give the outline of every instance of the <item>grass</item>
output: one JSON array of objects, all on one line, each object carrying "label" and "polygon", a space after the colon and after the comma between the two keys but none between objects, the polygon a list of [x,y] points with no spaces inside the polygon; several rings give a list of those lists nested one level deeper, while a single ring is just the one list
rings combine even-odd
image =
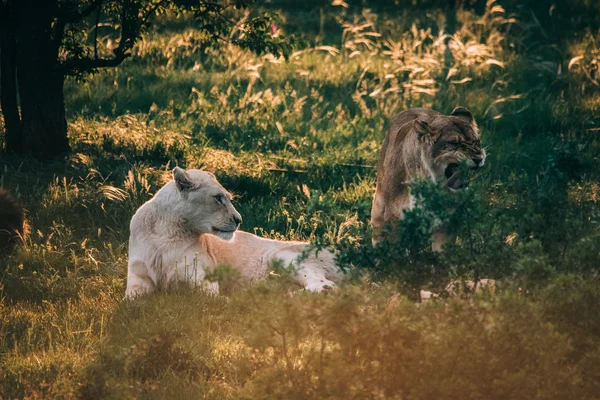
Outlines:
[{"label": "grass", "polygon": [[[598,143],[598,10],[591,2],[558,2],[552,18],[535,2],[489,1],[487,7],[457,11],[457,30],[450,38],[444,31],[447,16],[439,1],[420,1],[417,7],[391,7],[375,2],[368,8],[349,1],[348,8],[315,2],[292,8],[283,0],[265,5],[282,13],[283,29],[304,37],[307,44],[286,61],[257,55],[226,45],[207,50],[192,23],[164,20],[137,44],[134,56],[120,67],[97,74],[85,82],[68,81],[66,89],[71,155],[67,160],[44,164],[3,154],[0,160],[0,183],[25,203],[30,232],[26,245],[0,262],[0,398],[411,398],[598,398],[600,319],[598,273],[600,262]],[[126,280],[128,225],[132,214],[167,180],[174,165],[211,170],[236,197],[235,204],[244,219],[243,229],[270,238],[313,241],[338,248],[343,265],[371,273],[367,282],[348,284],[334,294],[288,296],[284,281],[276,279],[217,297],[186,290],[122,302]],[[409,241],[391,249],[372,249],[368,224],[378,154],[390,115],[417,105],[449,113],[457,105],[467,106],[477,118],[489,156],[453,217],[460,241],[438,256],[427,251],[427,239],[408,230]],[[480,275],[499,279],[496,296],[445,299],[425,304],[413,302],[419,288],[439,289],[451,279]],[[405,226],[420,226],[427,214],[414,214]]]}]

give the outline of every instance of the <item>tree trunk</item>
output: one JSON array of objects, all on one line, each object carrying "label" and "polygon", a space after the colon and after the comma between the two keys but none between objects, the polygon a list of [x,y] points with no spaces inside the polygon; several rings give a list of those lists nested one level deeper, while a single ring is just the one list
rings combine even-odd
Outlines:
[{"label": "tree trunk", "polygon": [[26,53],[20,52],[18,56],[18,75],[21,110],[21,153],[30,154],[37,158],[44,159],[53,158],[66,153],[70,150],[67,135],[67,128],[63,90],[64,77],[49,68],[47,64],[39,62],[35,50]]},{"label": "tree trunk", "polygon": [[0,100],[5,123],[6,139],[6,150],[23,155],[28,154],[40,159],[47,159],[57,157],[70,151],[67,135],[63,89],[65,76],[60,68],[58,57],[59,41],[53,33],[57,3],[50,0],[10,0],[0,2]]},{"label": "tree trunk", "polygon": [[4,118],[4,124],[7,150],[19,153],[21,152],[20,114],[18,108],[16,72],[16,41],[14,27],[10,17],[10,11],[5,3],[0,3],[0,105]]},{"label": "tree trunk", "polygon": [[59,68],[58,47],[52,40],[52,28],[55,2],[51,1],[42,2],[27,0],[19,0],[17,8],[17,19],[19,26],[17,33],[17,75],[19,90],[21,110],[21,148],[19,153],[32,155],[37,158],[44,159],[53,158],[66,153],[70,150],[67,135],[67,128],[63,90],[64,76]]}]

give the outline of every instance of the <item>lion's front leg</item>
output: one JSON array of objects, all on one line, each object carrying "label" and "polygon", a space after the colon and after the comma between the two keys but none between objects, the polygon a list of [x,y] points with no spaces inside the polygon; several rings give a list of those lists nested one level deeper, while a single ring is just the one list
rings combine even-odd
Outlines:
[{"label": "lion's front leg", "polygon": [[129,265],[128,271],[127,284],[125,295],[125,298],[130,299],[140,295],[155,292],[156,287],[153,281],[147,272],[147,269],[144,263],[140,261],[135,261]]}]

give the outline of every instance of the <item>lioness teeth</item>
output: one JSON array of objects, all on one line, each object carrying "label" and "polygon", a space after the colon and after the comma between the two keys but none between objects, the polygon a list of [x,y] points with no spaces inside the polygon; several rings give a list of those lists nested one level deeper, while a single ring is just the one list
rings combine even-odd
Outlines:
[{"label": "lioness teeth", "polygon": [[463,184],[459,176],[459,172],[456,172],[448,179],[447,186],[453,189],[460,189],[463,185]]},{"label": "lioness teeth", "polygon": [[449,179],[455,174],[457,167],[458,169],[458,164],[454,163],[449,163],[444,172],[446,177]]}]

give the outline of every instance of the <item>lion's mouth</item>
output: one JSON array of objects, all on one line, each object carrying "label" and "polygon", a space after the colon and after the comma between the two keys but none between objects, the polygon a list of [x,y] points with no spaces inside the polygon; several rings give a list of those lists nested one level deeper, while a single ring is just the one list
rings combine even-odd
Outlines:
[{"label": "lion's mouth", "polygon": [[459,164],[455,163],[449,163],[445,170],[445,175],[447,179],[447,187],[454,190],[458,190],[466,186],[465,182],[460,178]]},{"label": "lion's mouth", "polygon": [[235,229],[233,230],[227,230],[219,229],[214,227],[212,228],[213,234],[214,234],[225,240],[228,240],[232,238],[234,233],[235,233]]}]

